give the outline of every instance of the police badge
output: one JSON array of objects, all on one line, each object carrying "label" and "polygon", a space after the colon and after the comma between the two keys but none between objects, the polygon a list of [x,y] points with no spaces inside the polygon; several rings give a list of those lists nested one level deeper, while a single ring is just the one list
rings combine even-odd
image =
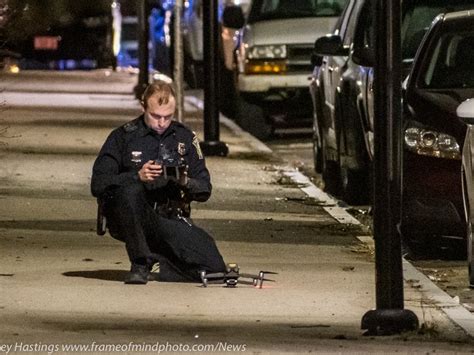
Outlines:
[{"label": "police badge", "polygon": [[186,150],[185,143],[179,142],[178,145],[177,150],[179,155],[184,156],[186,154]]},{"label": "police badge", "polygon": [[131,154],[131,161],[136,164],[141,163],[142,153],[141,151],[132,151]]}]

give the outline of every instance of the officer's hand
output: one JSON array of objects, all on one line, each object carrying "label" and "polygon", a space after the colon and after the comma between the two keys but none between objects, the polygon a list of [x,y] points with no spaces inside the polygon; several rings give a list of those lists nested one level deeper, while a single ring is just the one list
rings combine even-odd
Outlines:
[{"label": "officer's hand", "polygon": [[139,177],[142,182],[150,182],[154,181],[156,177],[161,176],[163,171],[161,165],[159,164],[155,164],[155,162],[151,160],[150,160],[142,166],[138,173]]},{"label": "officer's hand", "polygon": [[179,182],[178,180],[179,185],[183,186],[187,186],[188,180],[188,166],[180,166],[179,169]]}]

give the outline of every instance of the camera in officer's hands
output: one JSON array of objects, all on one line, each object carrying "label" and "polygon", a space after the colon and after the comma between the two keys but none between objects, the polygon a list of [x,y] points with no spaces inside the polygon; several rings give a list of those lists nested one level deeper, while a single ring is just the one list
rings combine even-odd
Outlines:
[{"label": "camera in officer's hands", "polygon": [[164,159],[161,161],[156,161],[156,163],[161,165],[163,170],[163,177],[166,179],[170,179],[174,180],[179,181],[183,180],[184,176],[187,172],[188,166],[180,159],[174,159],[170,158],[168,159]]}]

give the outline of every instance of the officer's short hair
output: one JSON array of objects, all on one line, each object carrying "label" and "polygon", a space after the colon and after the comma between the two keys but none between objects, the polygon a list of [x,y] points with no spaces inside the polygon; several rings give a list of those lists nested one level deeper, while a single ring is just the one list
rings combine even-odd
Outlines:
[{"label": "officer's short hair", "polygon": [[172,84],[161,80],[157,80],[147,86],[142,96],[141,103],[145,110],[148,104],[149,97],[155,96],[159,105],[167,104],[171,95],[174,99],[176,96],[175,90]]}]

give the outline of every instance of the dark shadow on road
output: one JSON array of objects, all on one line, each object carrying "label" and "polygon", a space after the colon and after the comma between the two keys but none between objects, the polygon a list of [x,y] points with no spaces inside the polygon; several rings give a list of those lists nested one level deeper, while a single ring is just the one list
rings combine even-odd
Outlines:
[{"label": "dark shadow on road", "polygon": [[289,141],[301,142],[301,140],[307,140],[312,138],[312,132],[311,128],[281,128],[276,130],[274,134],[270,138],[266,140],[266,143],[285,143]]},{"label": "dark shadow on road", "polygon": [[[126,270],[103,269],[101,270],[93,270],[73,271],[65,272],[61,275],[68,277],[78,277],[90,279],[95,279],[109,281],[123,282],[128,271]],[[150,277],[149,281],[154,281],[158,280],[158,276],[156,273],[152,273]]]},{"label": "dark shadow on road", "polygon": [[78,277],[92,279],[96,279],[108,281],[118,281],[123,282],[127,272],[126,270],[88,270],[86,271],[74,271],[64,272],[63,275],[69,277]]},{"label": "dark shadow on road", "polygon": [[[366,235],[364,229],[358,225],[349,225],[315,221],[299,221],[249,220],[245,219],[228,223],[228,221],[200,218],[195,218],[194,223],[209,232],[216,240],[223,241],[253,242],[279,244],[344,245],[350,243],[358,244],[353,235]],[[25,230],[71,232],[88,232],[95,233],[96,220],[44,220],[40,221],[28,220],[17,220],[15,221],[0,221],[0,229],[16,229]]]},{"label": "dark shadow on road", "polygon": [[96,224],[95,220],[72,220],[43,220],[39,221],[33,220],[24,220],[4,221],[0,221],[0,228],[11,229],[41,230],[52,231],[75,231],[84,232],[95,231]]}]

